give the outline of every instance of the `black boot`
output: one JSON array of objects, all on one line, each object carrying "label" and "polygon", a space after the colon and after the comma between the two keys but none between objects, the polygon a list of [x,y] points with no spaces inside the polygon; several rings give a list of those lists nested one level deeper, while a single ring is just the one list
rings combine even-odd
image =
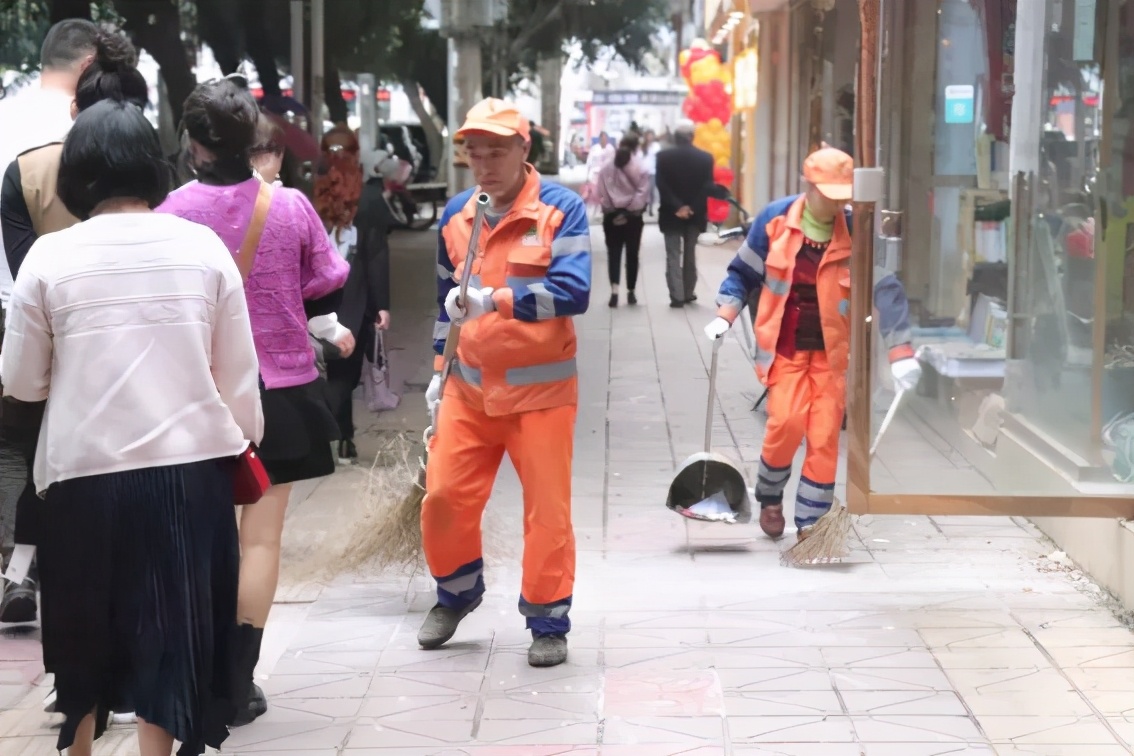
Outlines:
[{"label": "black boot", "polygon": [[233,658],[233,703],[235,707],[235,714],[230,726],[237,727],[249,724],[267,711],[267,703],[263,691],[254,683],[253,674],[259,659],[260,651],[264,630],[242,623],[235,629],[235,641],[232,648]]}]

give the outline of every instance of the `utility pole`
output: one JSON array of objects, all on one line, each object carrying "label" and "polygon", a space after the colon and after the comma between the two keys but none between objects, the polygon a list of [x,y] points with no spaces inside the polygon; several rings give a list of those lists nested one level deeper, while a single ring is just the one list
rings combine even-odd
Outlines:
[{"label": "utility pole", "polygon": [[325,96],[325,15],[324,0],[311,0],[311,71],[312,69],[310,100],[311,98],[312,133],[317,143],[321,143],[324,131],[323,114],[323,108]]},{"label": "utility pole", "polygon": [[442,0],[441,34],[448,38],[449,71],[448,102],[448,137],[447,154],[453,168],[449,175],[449,194],[452,196],[471,186],[472,178],[459,149],[454,147],[453,136],[460,127],[469,109],[482,98],[482,70],[480,30],[490,27],[503,18],[506,7],[506,0]]},{"label": "utility pole", "polygon": [[294,99],[301,103],[306,103],[305,78],[305,34],[306,30],[304,0],[290,0],[291,27],[290,41],[292,84],[293,95]]}]

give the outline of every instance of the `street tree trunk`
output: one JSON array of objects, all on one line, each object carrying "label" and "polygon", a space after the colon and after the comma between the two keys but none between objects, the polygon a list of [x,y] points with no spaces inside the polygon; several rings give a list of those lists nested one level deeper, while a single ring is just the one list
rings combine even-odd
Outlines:
[{"label": "street tree trunk", "polygon": [[549,132],[546,149],[551,153],[553,160],[552,165],[557,166],[561,164],[562,154],[560,146],[560,112],[562,65],[563,59],[561,54],[554,54],[541,57],[538,70],[540,82],[541,98],[541,126]]},{"label": "street tree trunk", "polygon": [[[435,120],[426,107],[418,83],[409,79],[402,79],[401,84],[407,97],[424,130],[432,166],[440,172],[444,167],[446,163],[444,151],[444,138]],[[437,176],[433,177],[440,180]]]},{"label": "street tree trunk", "polygon": [[342,92],[342,84],[339,70],[332,56],[328,55],[324,78],[325,84],[325,91],[324,96],[330,120],[337,125],[347,123],[348,117],[348,108]]},{"label": "street tree trunk", "polygon": [[160,66],[162,77],[165,83],[174,124],[180,124],[184,103],[195,87],[197,82],[192,70],[187,52],[181,41],[180,32],[181,19],[178,7],[171,3],[153,3],[146,0],[117,0],[115,7],[124,19],[125,31],[131,35],[137,47],[146,50]]}]

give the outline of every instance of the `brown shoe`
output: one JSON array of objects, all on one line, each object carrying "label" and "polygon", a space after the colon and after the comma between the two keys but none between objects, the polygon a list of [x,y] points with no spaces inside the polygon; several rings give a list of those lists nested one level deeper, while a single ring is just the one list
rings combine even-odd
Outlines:
[{"label": "brown shoe", "polygon": [[778,538],[783,535],[785,528],[785,521],[782,504],[762,506],[759,519],[760,527],[766,535],[772,538]]}]

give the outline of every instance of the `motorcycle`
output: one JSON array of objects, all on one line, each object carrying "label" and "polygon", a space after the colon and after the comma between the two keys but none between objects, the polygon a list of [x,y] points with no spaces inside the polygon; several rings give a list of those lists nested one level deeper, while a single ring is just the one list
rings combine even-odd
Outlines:
[{"label": "motorcycle", "polygon": [[435,202],[418,203],[414,198],[410,186],[415,168],[412,163],[398,157],[388,146],[386,150],[377,150],[371,162],[374,173],[383,180],[383,196],[398,227],[414,230],[428,230],[437,219],[437,206]]}]

